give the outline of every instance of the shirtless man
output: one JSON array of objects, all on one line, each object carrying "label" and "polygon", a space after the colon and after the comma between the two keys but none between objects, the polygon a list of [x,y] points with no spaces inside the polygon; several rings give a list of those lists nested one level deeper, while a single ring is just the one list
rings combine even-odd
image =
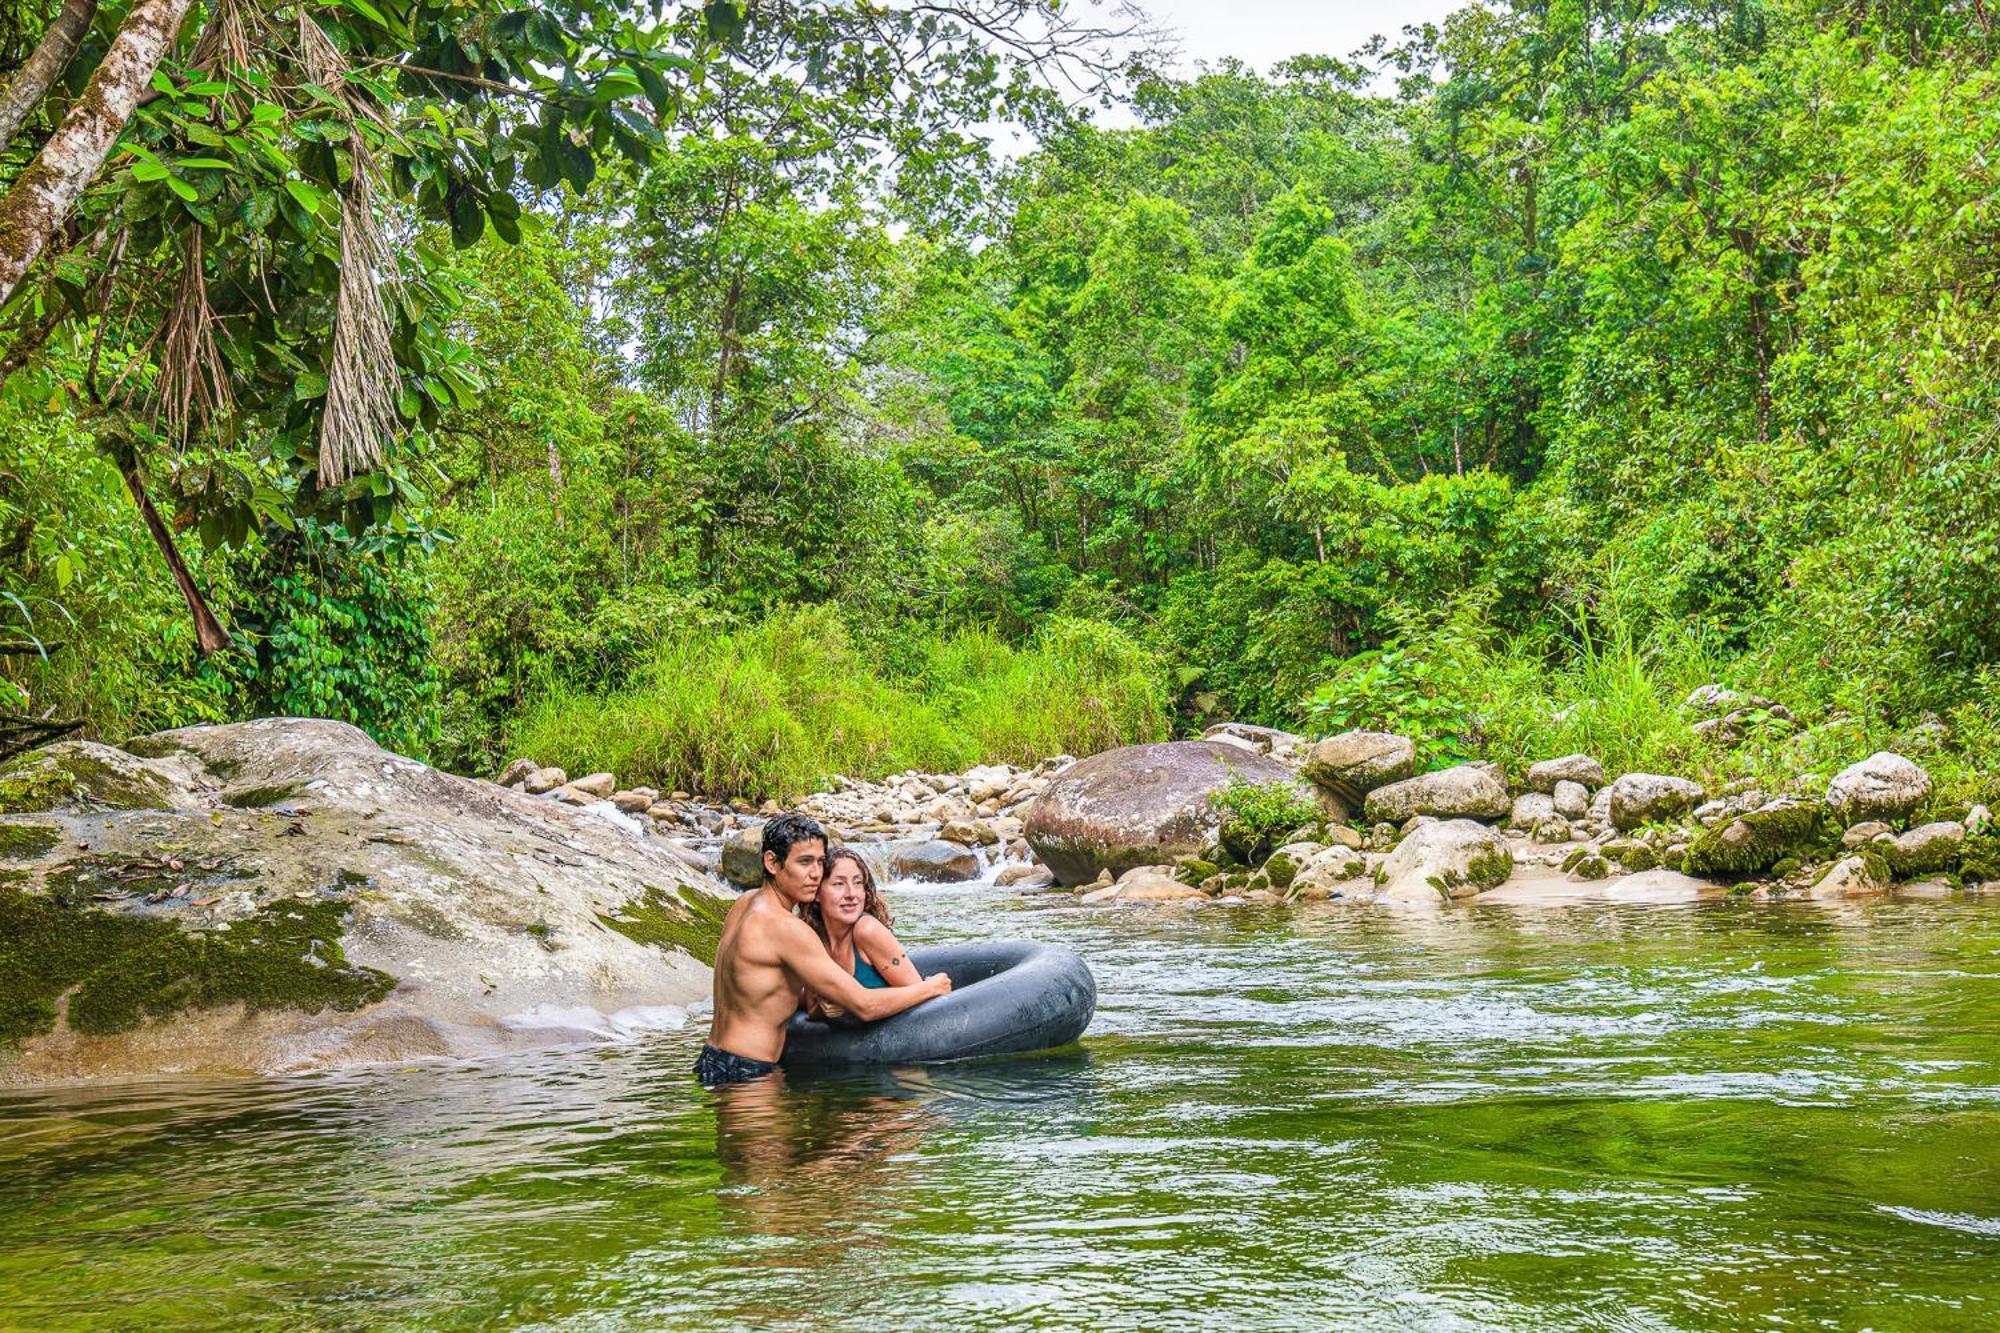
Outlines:
[{"label": "shirtless man", "polygon": [[822,827],[809,817],[794,813],[774,818],[763,826],[762,855],[765,883],[740,897],[727,914],[717,949],[714,971],[714,1015],[708,1040],[695,1065],[696,1075],[706,1087],[758,1078],[774,1071],[784,1046],[785,1026],[796,1010],[802,987],[837,1003],[848,1013],[867,1022],[886,1018],[952,989],[948,975],[939,972],[914,985],[869,990],[832,960],[818,936],[793,910],[815,898],[825,868],[827,841]]}]

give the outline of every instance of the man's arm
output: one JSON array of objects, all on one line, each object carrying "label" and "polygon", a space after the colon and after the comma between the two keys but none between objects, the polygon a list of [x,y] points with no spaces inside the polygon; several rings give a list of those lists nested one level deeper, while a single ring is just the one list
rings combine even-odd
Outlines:
[{"label": "man's arm", "polygon": [[803,921],[784,917],[773,923],[773,938],[781,962],[816,995],[835,1003],[857,1018],[871,1022],[898,1014],[930,998],[948,993],[951,988],[949,976],[940,972],[914,985],[875,989],[865,988],[831,959],[817,935]]}]

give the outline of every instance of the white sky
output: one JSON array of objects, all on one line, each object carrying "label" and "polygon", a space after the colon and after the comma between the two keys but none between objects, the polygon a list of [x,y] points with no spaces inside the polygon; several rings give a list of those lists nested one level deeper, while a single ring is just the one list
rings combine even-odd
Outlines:
[{"label": "white sky", "polygon": [[1468,0],[1403,0],[1399,3],[1369,3],[1364,0],[1139,0],[1159,25],[1179,31],[1185,72],[1192,73],[1197,62],[1231,55],[1264,72],[1275,62],[1300,53],[1347,57],[1378,33],[1396,37],[1406,25],[1436,22]]}]

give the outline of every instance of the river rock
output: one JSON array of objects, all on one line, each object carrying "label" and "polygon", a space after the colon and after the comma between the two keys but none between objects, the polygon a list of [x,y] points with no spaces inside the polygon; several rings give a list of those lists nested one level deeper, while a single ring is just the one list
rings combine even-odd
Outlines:
[{"label": "river rock", "polygon": [[1852,851],[1882,836],[1893,836],[1894,831],[1890,825],[1884,822],[1871,820],[1853,824],[1845,830],[1841,840],[1843,850]]},{"label": "river rock", "polygon": [[1415,747],[1410,739],[1393,734],[1373,731],[1351,731],[1323,739],[1312,747],[1301,771],[1310,780],[1338,794],[1351,805],[1373,790],[1410,777],[1415,767]]},{"label": "river rock", "polygon": [[1955,869],[1963,853],[1966,841],[1966,829],[1957,821],[1939,821],[1925,824],[1894,837],[1877,840],[1873,845],[1881,849],[1894,873],[1907,876],[1940,872]]},{"label": "river rock", "polygon": [[498,784],[507,787],[516,787],[523,783],[528,776],[537,771],[539,766],[532,760],[527,758],[516,758],[494,779]]},{"label": "river rock", "polygon": [[765,873],[762,858],[762,823],[756,823],[729,832],[723,839],[719,864],[722,876],[731,883],[741,888],[756,888],[764,882]]},{"label": "river rock", "polygon": [[1911,761],[1890,751],[1878,752],[1840,772],[1826,791],[1826,803],[1845,824],[1874,819],[1902,823],[1930,796],[1932,784],[1927,772]]},{"label": "river rock", "polygon": [[1681,777],[1640,773],[1622,775],[1608,787],[1608,813],[1611,824],[1620,831],[1627,831],[1647,822],[1675,818],[1686,813],[1703,799],[1703,789],[1697,784]]},{"label": "river rock", "polygon": [[1556,815],[1553,797],[1538,791],[1532,791],[1515,798],[1508,817],[1507,825],[1510,830],[1526,832],[1533,830],[1541,820]]},{"label": "river rock", "polygon": [[1287,766],[1271,758],[1207,741],[1178,741],[1123,747],[1089,757],[1061,771],[1027,810],[1022,832],[1037,856],[1066,885],[1086,883],[1104,869],[1120,870],[1197,855],[1219,835],[1220,815],[1211,798],[1235,780],[1259,784],[1281,782],[1293,785],[1304,800],[1314,796]]},{"label": "river rock", "polygon": [[1787,857],[1804,855],[1819,842],[1824,809],[1819,803],[1780,797],[1750,811],[1703,829],[1689,844],[1682,864],[1687,873],[1700,876],[1741,876],[1763,872]]},{"label": "river rock", "polygon": [[1355,898],[1372,898],[1377,888],[1370,876],[1367,859],[1357,850],[1342,846],[1332,846],[1315,853],[1299,866],[1287,889],[1288,896],[1298,900],[1315,901],[1338,897]]},{"label": "river rock", "polygon": [[944,824],[938,835],[941,840],[969,847],[995,845],[999,840],[999,836],[991,826],[981,821],[955,819]]},{"label": "river rock", "polygon": [[1889,886],[1888,880],[1877,871],[1879,863],[1861,855],[1851,855],[1834,863],[1814,885],[1808,895],[1813,898],[1839,898],[1884,892]]},{"label": "river rock", "polygon": [[1053,886],[1055,882],[1054,876],[1046,867],[1022,863],[1004,866],[995,877],[996,886],[1006,888],[1043,888]]},{"label": "river rock", "polygon": [[1423,823],[1410,833],[1381,866],[1382,886],[1376,901],[1400,905],[1436,906],[1451,898],[1470,896],[1504,883],[1513,870],[1513,857],[1503,834],[1471,819],[1446,819]]},{"label": "river rock", "polygon": [[1169,902],[1205,899],[1207,895],[1198,887],[1180,882],[1166,867],[1142,867],[1119,878],[1113,897],[1119,902]]},{"label": "river rock", "polygon": [[331,721],[277,718],[142,736],[120,749],[78,741],[44,748],[0,771],[0,800],[56,836],[0,889],[0,929],[31,975],[0,1025],[0,1081],[13,1083],[299,1071],[381,1061],[483,1056],[650,1024],[677,1024],[708,991],[707,956],[726,905],[677,857],[622,816],[570,809],[486,782],[450,776],[378,747],[356,728]]},{"label": "river rock", "polygon": [[544,767],[533,771],[521,779],[521,789],[530,794],[543,795],[553,791],[567,784],[567,776],[564,770],[558,767]]},{"label": "river rock", "polygon": [[615,808],[629,814],[642,814],[649,811],[654,802],[656,793],[634,790],[618,790],[611,794],[610,799]]},{"label": "river rock", "polygon": [[567,784],[572,789],[595,799],[610,799],[616,788],[615,776],[608,772],[598,772],[573,780]]},{"label": "river rock", "polygon": [[1526,777],[1527,786],[1533,791],[1554,794],[1559,783],[1566,782],[1593,789],[1602,786],[1605,781],[1605,774],[1601,764],[1595,758],[1579,753],[1539,762],[1529,767]]},{"label": "river rock", "polygon": [[1532,841],[1540,845],[1555,845],[1565,843],[1571,840],[1573,836],[1572,826],[1566,818],[1559,814],[1550,814],[1537,821],[1531,832]]},{"label": "river rock", "polygon": [[1452,818],[1497,819],[1507,816],[1512,808],[1504,786],[1486,766],[1463,765],[1395,782],[1370,792],[1365,800],[1368,820],[1400,823],[1420,814],[1448,819]]},{"label": "river rock", "polygon": [[1590,793],[1583,784],[1572,780],[1564,779],[1556,782],[1553,789],[1552,802],[1555,813],[1569,820],[1579,820],[1585,817],[1589,811]]},{"label": "river rock", "polygon": [[978,878],[980,866],[978,857],[965,846],[941,840],[930,840],[916,843],[899,844],[889,853],[888,864],[891,877],[929,883],[958,883]]},{"label": "river rock", "polygon": [[1224,722],[1212,725],[1203,732],[1203,738],[1211,740],[1231,739],[1242,742],[1259,752],[1283,758],[1296,753],[1307,745],[1305,738],[1278,729],[1235,722]]}]

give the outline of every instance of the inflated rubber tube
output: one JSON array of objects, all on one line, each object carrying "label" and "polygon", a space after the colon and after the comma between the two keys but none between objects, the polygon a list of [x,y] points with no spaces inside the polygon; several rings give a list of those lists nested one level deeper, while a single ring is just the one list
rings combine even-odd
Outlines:
[{"label": "inflated rubber tube", "polygon": [[952,992],[879,1022],[819,1021],[798,1013],[790,1022],[781,1063],[789,1069],[929,1063],[1040,1050],[1067,1044],[1081,1035],[1095,1013],[1095,979],[1082,959],[1067,950],[1025,941],[993,941],[910,949],[910,960],[922,976],[945,971],[953,981]]}]

